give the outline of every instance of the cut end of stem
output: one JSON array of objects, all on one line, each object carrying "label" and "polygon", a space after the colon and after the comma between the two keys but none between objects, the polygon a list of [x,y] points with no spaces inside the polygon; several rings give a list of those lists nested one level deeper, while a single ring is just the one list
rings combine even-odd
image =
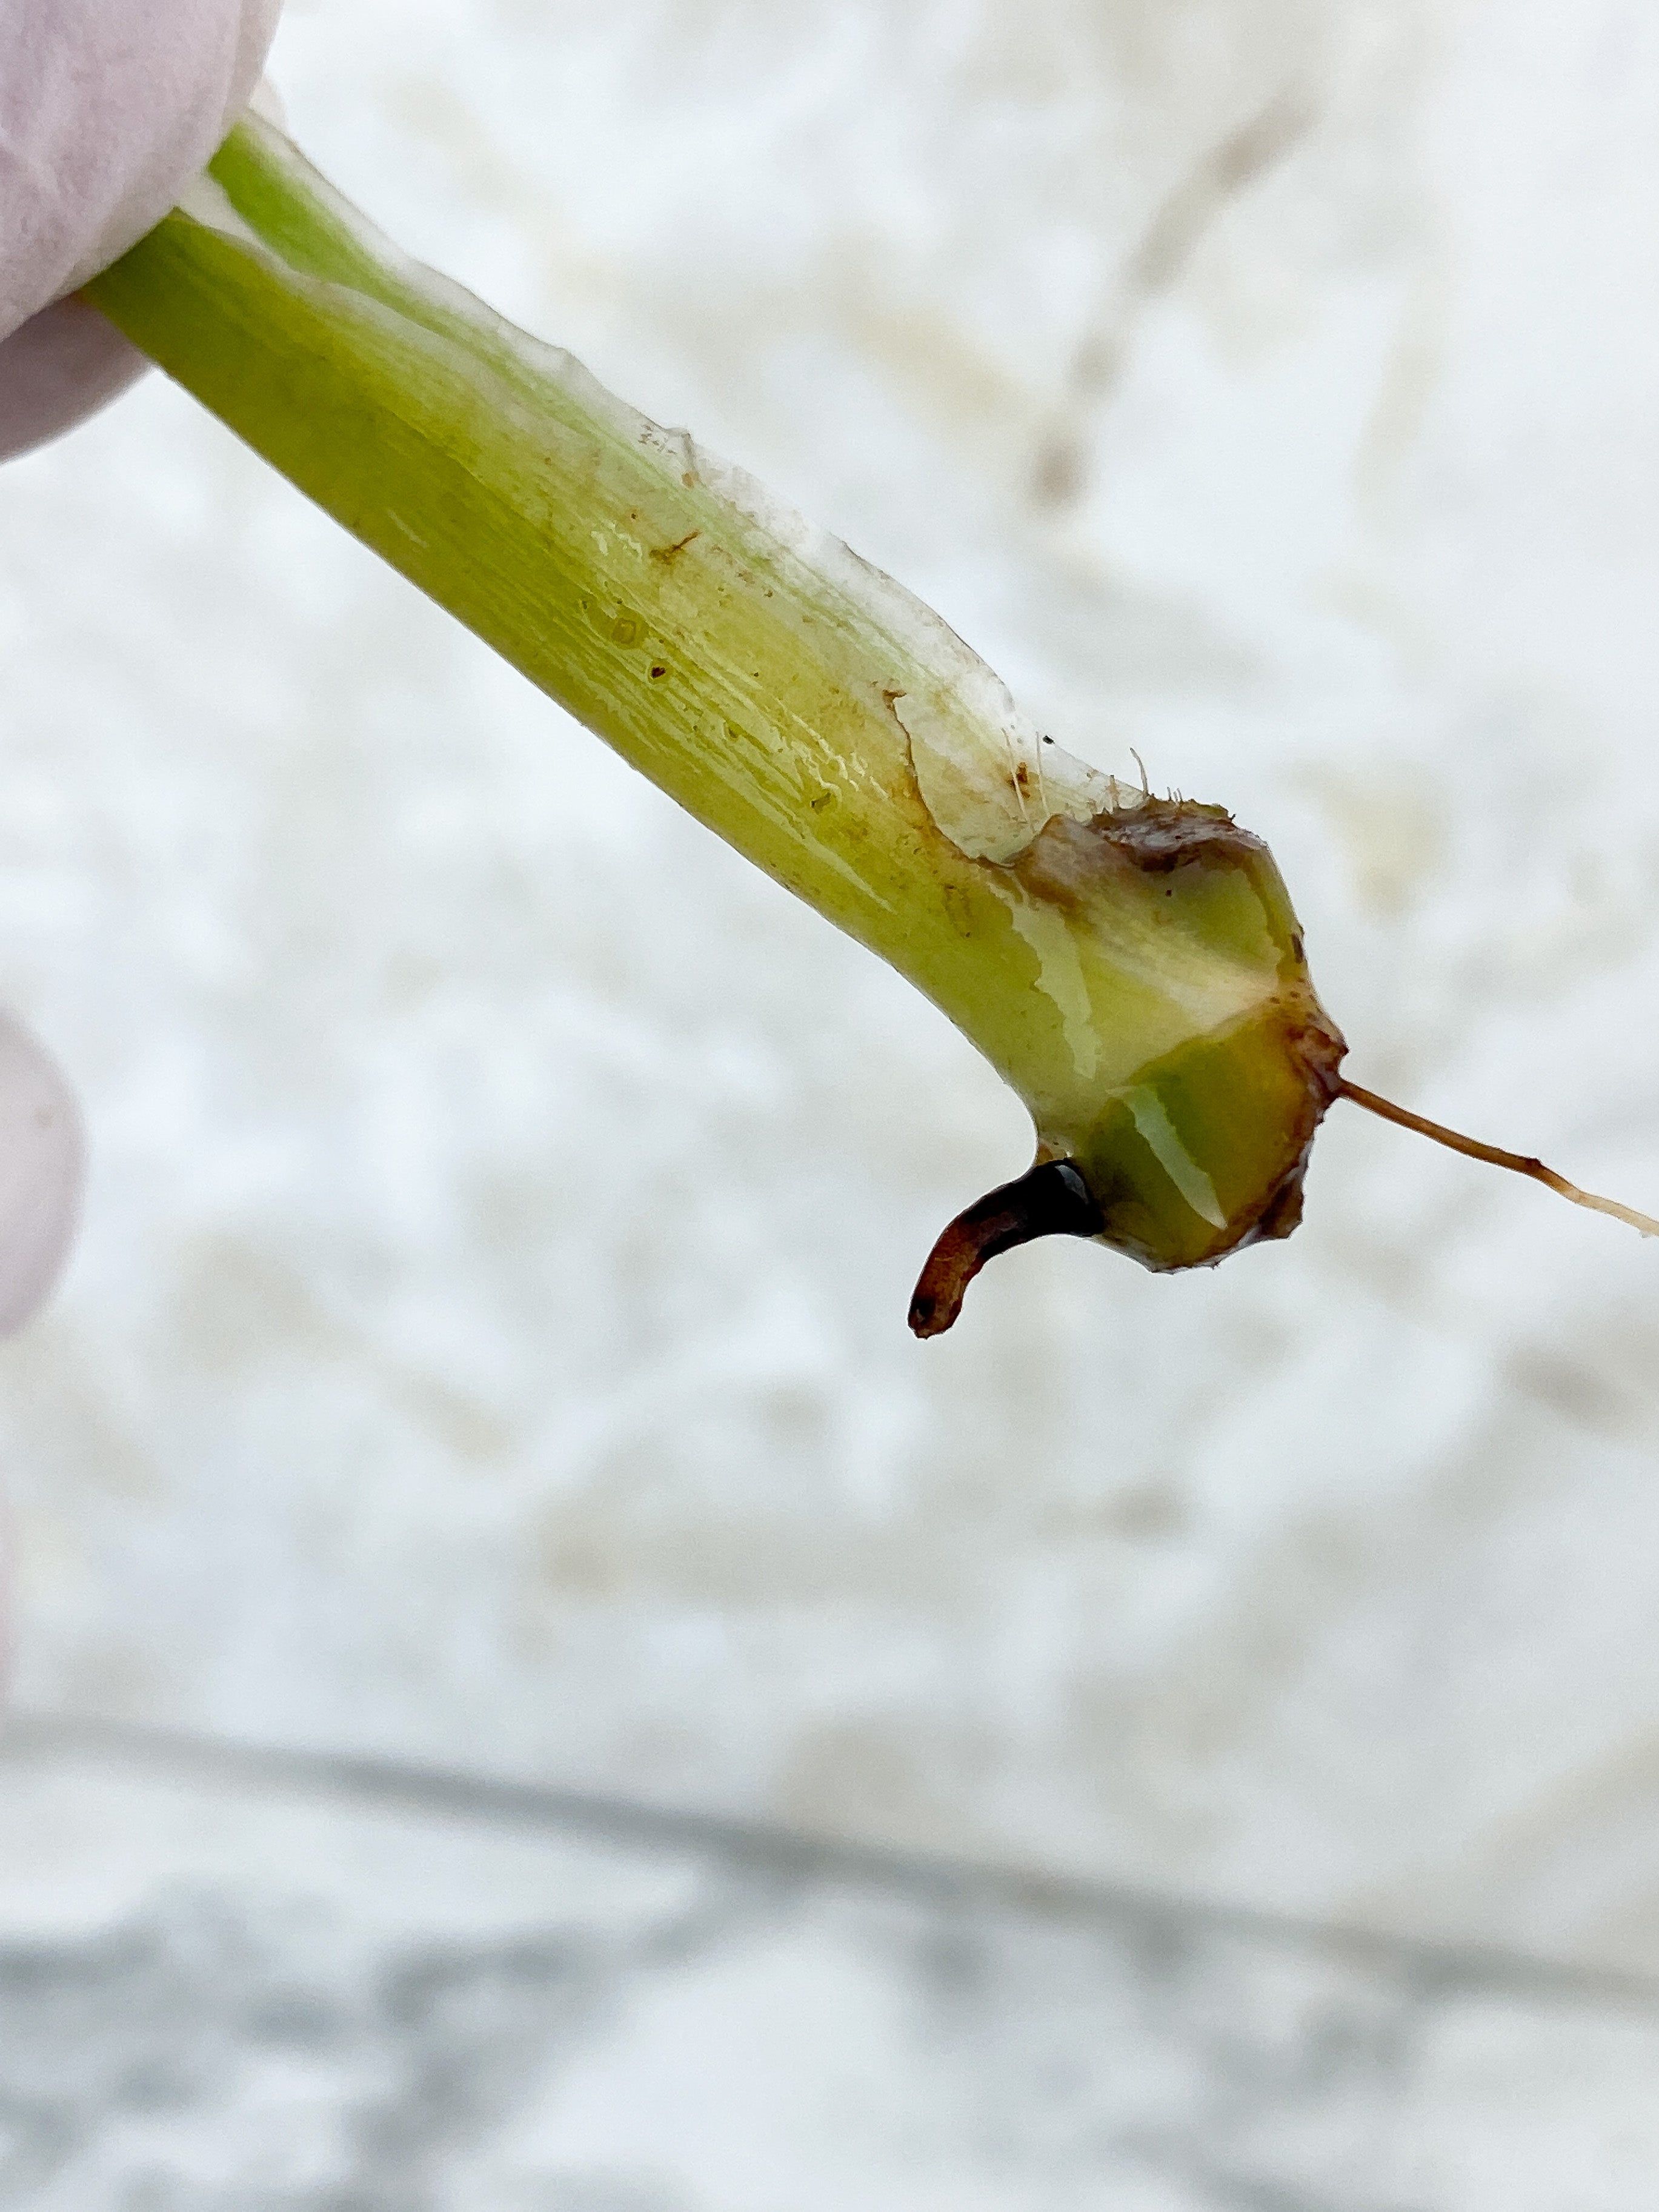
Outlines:
[{"label": "cut end of stem", "polygon": [[923,1268],[910,1304],[908,1323],[917,1338],[928,1339],[949,1329],[959,1314],[968,1285],[989,1259],[1013,1248],[1049,1235],[1095,1236],[1102,1228],[1101,1216],[1080,1172],[1070,1161],[1041,1162],[1021,1178],[992,1191],[959,1214],[939,1236]]},{"label": "cut end of stem", "polygon": [[1335,1092],[1373,1114],[1468,1157],[1528,1176],[1577,1206],[1613,1216],[1646,1237],[1659,1237],[1659,1221],[1613,1200],[1583,1191],[1535,1158],[1516,1154],[1455,1132],[1340,1077]]}]

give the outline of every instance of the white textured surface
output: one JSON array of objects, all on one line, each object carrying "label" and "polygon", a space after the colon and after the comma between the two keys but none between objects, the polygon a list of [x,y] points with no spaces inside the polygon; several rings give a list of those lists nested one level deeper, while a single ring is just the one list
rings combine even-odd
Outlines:
[{"label": "white textured surface", "polygon": [[422,1804],[418,1784],[389,1805],[233,1774],[170,1771],[166,1756],[118,1759],[36,1745],[0,1762],[0,2204],[48,2212],[1648,2212],[1659,2152],[1659,2008],[1651,1991],[1613,1990],[1504,1961],[1343,1945],[1293,1929],[1241,1928],[1120,1896],[1027,1901],[910,1869],[791,1863],[790,1847],[732,1849],[686,1825],[678,1839]]},{"label": "white textured surface", "polygon": [[[1632,1236],[1352,1117],[1322,1135],[1299,1236],[1200,1279],[1158,1281],[1079,1246],[999,1261],[949,1340],[919,1349],[902,1327],[914,1269],[950,1212],[1024,1163],[1023,1116],[927,1007],[703,836],[156,381],[100,422],[0,477],[0,988],[64,1059],[87,1097],[94,1158],[86,1238],[55,1315],[0,1359],[0,1449],[20,1506],[26,1697],[272,1739],[362,1745],[1620,1962],[1659,1960],[1659,1261]],[[937,603],[1054,733],[1099,763],[1226,802],[1275,846],[1358,1078],[1649,1206],[1659,1200],[1659,623],[1658,26],[1634,4],[1201,2],[554,5],[292,0],[272,65],[299,139],[386,227],[668,422],[684,422]]]}]

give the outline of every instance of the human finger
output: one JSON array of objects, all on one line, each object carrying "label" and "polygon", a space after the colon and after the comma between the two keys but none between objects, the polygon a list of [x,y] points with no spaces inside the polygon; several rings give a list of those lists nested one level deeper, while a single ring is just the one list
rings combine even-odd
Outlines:
[{"label": "human finger", "polygon": [[39,331],[26,326],[127,249],[158,222],[218,145],[252,93],[275,27],[282,0],[17,0],[0,10],[0,458],[52,435],[101,404],[139,373],[141,360],[124,342],[102,337],[74,313],[51,313]]},{"label": "human finger", "polygon": [[15,1018],[0,1011],[0,1335],[14,1333],[32,1317],[53,1288],[63,1269],[78,1217],[84,1176],[84,1139],[79,1111],[67,1080],[45,1048]]}]

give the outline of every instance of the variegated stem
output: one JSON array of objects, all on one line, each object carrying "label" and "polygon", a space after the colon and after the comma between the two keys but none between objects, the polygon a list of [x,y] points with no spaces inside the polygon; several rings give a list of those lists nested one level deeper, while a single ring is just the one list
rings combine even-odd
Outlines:
[{"label": "variegated stem", "polygon": [[1305,1150],[1334,1090],[1341,1044],[1314,999],[1290,902],[1267,850],[1218,809],[1153,799],[1078,763],[1034,730],[986,665],[919,600],[677,430],[662,430],[607,393],[570,356],[528,337],[380,237],[268,124],[240,124],[190,200],[88,289],[88,295],[174,377],[327,511],[500,652],[727,842],[910,979],[961,1028],[1031,1108],[1041,1158],[1075,1160],[1100,1214],[1102,1239],[1164,1268],[1200,1262],[1295,1224]]}]

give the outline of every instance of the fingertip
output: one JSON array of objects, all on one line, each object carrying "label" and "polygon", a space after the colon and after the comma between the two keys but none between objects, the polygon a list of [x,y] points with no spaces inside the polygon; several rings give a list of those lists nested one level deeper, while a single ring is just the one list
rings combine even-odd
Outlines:
[{"label": "fingertip", "polygon": [[145,358],[107,319],[82,299],[71,295],[40,312],[0,343],[0,460],[9,459],[46,442],[96,411],[133,382],[149,365]]},{"label": "fingertip", "polygon": [[14,1018],[0,1012],[0,1335],[14,1334],[34,1316],[53,1290],[64,1269],[79,1217],[85,1170],[85,1138],[78,1105],[63,1073],[46,1050]]}]

